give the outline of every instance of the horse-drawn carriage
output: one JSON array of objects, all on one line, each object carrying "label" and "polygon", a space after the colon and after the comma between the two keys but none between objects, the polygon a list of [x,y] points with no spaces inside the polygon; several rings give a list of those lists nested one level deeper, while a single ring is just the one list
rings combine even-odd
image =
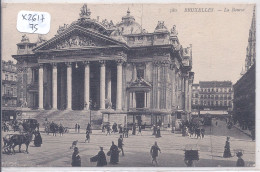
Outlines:
[{"label": "horse-drawn carriage", "polygon": [[49,123],[51,122],[47,122],[43,125],[45,126],[45,134],[46,132],[48,136],[50,132],[51,133],[54,133],[52,134],[56,136],[56,133],[61,133],[59,134],[67,133],[69,132],[69,128],[68,127],[64,127],[61,125],[59,125],[53,122]]},{"label": "horse-drawn carriage", "polygon": [[36,119],[23,119],[22,123],[23,129],[25,132],[32,132],[36,130],[36,127],[39,131],[39,124]]}]

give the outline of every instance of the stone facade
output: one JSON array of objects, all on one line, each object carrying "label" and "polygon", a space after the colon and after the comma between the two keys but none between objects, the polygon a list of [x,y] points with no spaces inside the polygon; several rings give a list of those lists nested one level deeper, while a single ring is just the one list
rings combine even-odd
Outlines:
[{"label": "stone facade", "polygon": [[234,88],[234,110],[232,115],[234,120],[234,121],[239,123],[239,125],[243,130],[248,129],[252,132],[251,134],[255,133],[255,105],[256,97],[255,99],[256,89],[256,70],[255,63],[256,51],[255,47],[256,43],[256,29],[255,8],[254,8],[251,26],[249,32],[247,51],[245,62],[245,68],[246,70],[241,73],[242,75],[240,79],[235,83]]},{"label": "stone facade", "polygon": [[195,110],[227,110],[232,110],[233,98],[233,86],[231,81],[200,81],[199,84],[193,84],[193,89],[192,108]]},{"label": "stone facade", "polygon": [[5,62],[7,61],[2,61],[2,106],[5,107],[15,107],[19,104],[17,100],[17,71],[16,64],[11,61]]},{"label": "stone facade", "polygon": [[105,115],[113,115],[105,119],[127,123],[139,122],[152,124],[156,123],[160,120],[166,125],[172,121],[177,112],[182,114],[184,119],[189,119],[189,115],[191,111],[191,86],[193,82],[194,73],[191,72],[192,66],[192,47],[183,48],[179,42],[175,25],[169,32],[163,21],[159,21],[153,33],[148,33],[136,22],[134,17],[130,15],[130,10],[127,11],[127,15],[123,17],[121,22],[116,25],[111,21],[104,20],[101,22],[95,19],[91,19],[91,13],[85,4],[81,10],[80,16],[78,20],[69,25],[61,26],[57,32],[57,35],[49,40],[41,39],[36,43],[30,43],[29,38],[23,36],[21,43],[17,44],[18,48],[18,54],[13,56],[18,62],[19,67],[25,71],[22,77],[24,84],[25,100],[29,107],[42,109],[75,110],[99,110]]}]

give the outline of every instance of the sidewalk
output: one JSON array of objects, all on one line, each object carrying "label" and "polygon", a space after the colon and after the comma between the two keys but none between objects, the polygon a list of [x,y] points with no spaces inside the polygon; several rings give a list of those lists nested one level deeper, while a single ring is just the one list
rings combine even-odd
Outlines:
[{"label": "sidewalk", "polygon": [[252,137],[251,134],[250,130],[243,130],[237,125],[233,125],[234,127],[246,135],[250,137]]}]

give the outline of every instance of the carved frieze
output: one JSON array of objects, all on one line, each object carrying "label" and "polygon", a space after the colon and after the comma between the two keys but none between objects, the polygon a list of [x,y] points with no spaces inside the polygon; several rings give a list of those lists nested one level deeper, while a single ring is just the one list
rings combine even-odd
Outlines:
[{"label": "carved frieze", "polygon": [[89,38],[85,37],[76,36],[72,36],[68,39],[64,40],[56,45],[55,49],[71,48],[75,47],[90,46],[96,46],[93,40]]}]

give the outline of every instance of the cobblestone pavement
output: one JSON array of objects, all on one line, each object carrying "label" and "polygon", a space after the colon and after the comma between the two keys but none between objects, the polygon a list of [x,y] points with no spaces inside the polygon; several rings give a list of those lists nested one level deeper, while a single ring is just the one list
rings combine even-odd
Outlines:
[{"label": "cobblestone pavement", "polygon": [[[124,139],[124,149],[125,155],[124,157],[120,154],[119,164],[115,165],[115,166],[108,164],[108,167],[152,167],[151,158],[149,152],[151,147],[156,140],[163,153],[159,154],[158,161],[159,167],[186,167],[184,160],[184,152],[183,150],[187,144],[196,144],[200,147],[199,154],[200,160],[193,163],[197,167],[234,167],[237,159],[234,150],[239,149],[244,149],[244,154],[243,159],[245,160],[246,166],[253,166],[255,163],[255,142],[249,137],[235,128],[234,127],[230,130],[226,128],[226,123],[223,121],[218,121],[218,126],[215,125],[215,121],[213,121],[213,125],[206,127],[206,134],[204,139],[199,139],[187,137],[182,137],[181,134],[174,134],[167,131],[162,131],[162,138],[155,138],[150,130],[143,131],[141,135],[130,136]],[[29,147],[29,154],[24,152],[26,146],[22,145],[22,153],[17,153],[13,155],[2,154],[2,167],[8,167],[10,166],[15,167],[19,166],[24,167],[71,167],[71,158],[73,151],[70,147],[73,141],[78,140],[78,146],[82,162],[82,166],[87,167],[92,167],[96,166],[96,163],[90,162],[90,158],[98,153],[99,150],[99,146],[103,146],[105,153],[109,150],[112,140],[116,143],[119,136],[118,134],[112,134],[107,136],[99,130],[94,130],[92,135],[90,143],[85,143],[85,134],[82,129],[82,133],[75,133],[72,131],[68,134],[64,134],[64,136],[53,136],[42,133],[43,143],[42,147],[34,147],[32,142]],[[233,157],[229,158],[222,158],[223,154],[225,142],[227,136],[230,136],[230,144]],[[16,147],[16,151],[18,152],[18,147]],[[109,162],[109,158],[107,155],[107,159]],[[8,133],[3,133],[4,135]]]}]

